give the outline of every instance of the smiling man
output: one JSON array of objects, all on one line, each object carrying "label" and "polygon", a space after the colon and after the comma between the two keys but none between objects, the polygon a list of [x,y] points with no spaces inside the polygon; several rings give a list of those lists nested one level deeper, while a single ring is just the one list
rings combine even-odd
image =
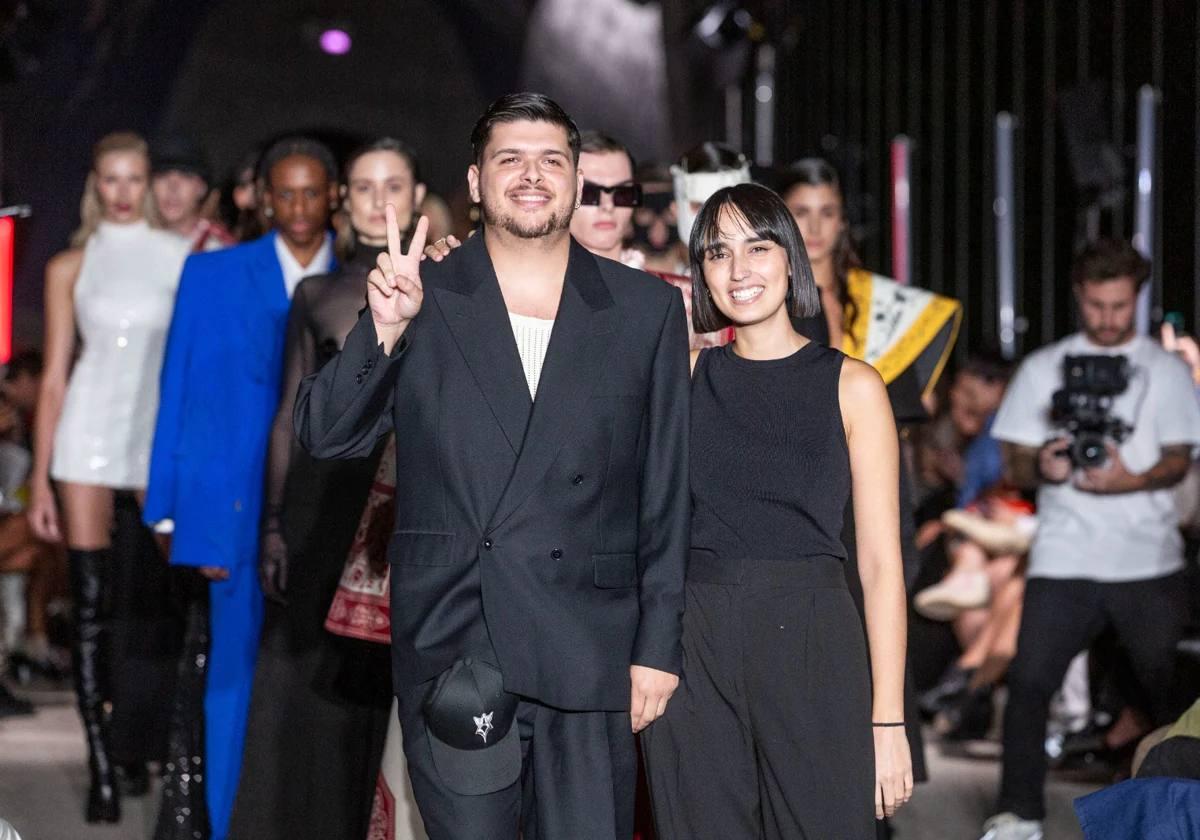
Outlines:
[{"label": "smiling man", "polygon": [[687,485],[688,371],[686,327],[679,293],[644,274],[590,253],[568,233],[584,187],[579,170],[579,133],[570,117],[544,95],[524,93],[503,97],[479,119],[472,136],[474,160],[467,173],[472,199],[482,207],[483,231],[440,263],[419,263],[427,226],[423,219],[406,255],[392,216],[389,247],[368,279],[368,307],[337,357],[301,387],[294,420],[302,444],[316,457],[354,457],[370,452],[379,438],[394,430],[397,442],[396,528],[390,544],[394,683],[414,794],[431,840],[515,838],[610,840],[632,837],[636,758],[632,736],[661,715],[679,680],[683,579],[689,522]]}]

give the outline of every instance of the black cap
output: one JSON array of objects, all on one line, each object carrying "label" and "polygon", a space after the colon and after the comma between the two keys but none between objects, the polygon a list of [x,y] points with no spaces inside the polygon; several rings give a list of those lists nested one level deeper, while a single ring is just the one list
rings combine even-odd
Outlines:
[{"label": "black cap", "polygon": [[504,690],[501,672],[492,665],[468,658],[457,661],[437,678],[425,703],[424,716],[434,765],[448,789],[460,794],[478,795],[496,792],[514,783],[521,774],[521,751],[518,727],[515,722],[518,698]]},{"label": "black cap", "polygon": [[177,171],[198,176],[207,184],[212,184],[209,167],[203,153],[197,145],[183,137],[167,137],[155,144],[151,151],[152,173],[157,174],[173,171]]}]

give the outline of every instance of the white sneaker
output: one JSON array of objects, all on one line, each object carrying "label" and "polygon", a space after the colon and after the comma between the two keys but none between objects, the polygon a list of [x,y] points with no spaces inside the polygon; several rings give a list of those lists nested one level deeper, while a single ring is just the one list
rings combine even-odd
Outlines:
[{"label": "white sneaker", "polygon": [[923,590],[914,597],[913,606],[919,614],[933,621],[952,621],[963,611],[987,606],[991,596],[989,579],[985,571],[954,571],[947,575],[941,582]]},{"label": "white sneaker", "polygon": [[942,514],[941,520],[946,527],[961,534],[982,547],[985,551],[994,556],[1009,555],[1021,556],[1029,552],[1036,530],[1036,517],[1028,516],[1020,517],[1011,524],[992,520],[972,511],[951,508]]},{"label": "white sneaker", "polygon": [[1041,821],[1024,820],[1009,811],[996,815],[987,820],[983,827],[984,833],[979,840],[1043,840],[1044,835]]}]

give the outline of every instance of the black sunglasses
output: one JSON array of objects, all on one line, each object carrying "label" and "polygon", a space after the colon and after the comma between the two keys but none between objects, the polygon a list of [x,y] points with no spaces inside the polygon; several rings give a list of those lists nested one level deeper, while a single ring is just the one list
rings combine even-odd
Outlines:
[{"label": "black sunglasses", "polygon": [[598,206],[601,201],[601,193],[610,193],[614,207],[637,207],[642,205],[642,188],[640,184],[626,184],[614,186],[604,186],[585,180],[582,192],[581,205]]}]

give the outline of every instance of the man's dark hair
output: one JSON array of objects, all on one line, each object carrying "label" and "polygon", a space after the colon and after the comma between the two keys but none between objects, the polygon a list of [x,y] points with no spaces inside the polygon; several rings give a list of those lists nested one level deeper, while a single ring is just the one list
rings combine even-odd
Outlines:
[{"label": "man's dark hair", "polygon": [[324,143],[308,137],[300,136],[290,136],[274,142],[263,155],[258,165],[258,176],[266,186],[270,186],[269,178],[272,168],[281,161],[291,156],[305,156],[317,161],[325,171],[330,183],[337,183],[339,175],[338,166],[334,155]]},{"label": "man's dark hair", "polygon": [[584,130],[580,136],[580,152],[593,154],[616,153],[624,154],[630,162],[631,171],[636,172],[637,166],[635,158],[625,145],[610,135],[597,130]]},{"label": "man's dark hair", "polygon": [[963,366],[959,368],[959,374],[972,376],[991,384],[1007,384],[1012,374],[1013,366],[1011,362],[1003,357],[999,352],[991,348],[971,353]]},{"label": "man's dark hair", "polygon": [[498,124],[523,121],[546,122],[565,129],[574,164],[578,163],[581,140],[579,130],[572,118],[555,102],[544,94],[529,92],[507,94],[492,103],[476,123],[471,134],[471,144],[475,163],[480,166],[485,148],[490,139],[493,128]]},{"label": "man's dark hair", "polygon": [[1075,258],[1072,265],[1071,278],[1073,285],[1080,285],[1084,283],[1109,280],[1121,277],[1132,277],[1138,289],[1150,276],[1150,264],[1129,242],[1107,238],[1098,240],[1086,246]]},{"label": "man's dark hair", "polygon": [[820,299],[810,263],[796,224],[789,210],[780,197],[768,188],[754,183],[744,183],[720,189],[707,200],[699,212],[692,227],[689,249],[693,281],[692,300],[692,319],[695,332],[704,333],[716,331],[732,325],[714,304],[703,273],[704,256],[719,240],[721,211],[728,207],[754,236],[774,242],[784,248],[788,258],[789,284],[786,299],[789,313],[796,317],[810,317],[820,313]]},{"label": "man's dark hair", "polygon": [[35,349],[29,349],[17,353],[11,358],[4,371],[3,380],[7,382],[13,382],[25,374],[36,378],[41,376],[43,369],[43,358],[41,352]]}]

